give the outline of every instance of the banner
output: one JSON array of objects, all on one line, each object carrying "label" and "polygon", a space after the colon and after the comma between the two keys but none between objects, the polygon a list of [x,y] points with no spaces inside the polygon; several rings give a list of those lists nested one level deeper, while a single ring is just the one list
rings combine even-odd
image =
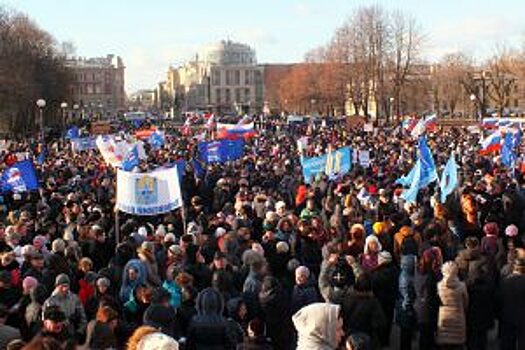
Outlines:
[{"label": "banner", "polygon": [[8,192],[19,193],[38,189],[38,181],[32,161],[27,160],[16,163],[4,171],[0,179],[0,188],[2,193]]},{"label": "banner", "polygon": [[96,138],[92,137],[86,137],[84,138],[79,138],[71,139],[71,143],[72,149],[74,152],[78,152],[87,150],[96,149],[97,145],[96,144]]},{"label": "banner", "polygon": [[368,150],[362,150],[364,151],[359,151],[359,163],[362,167],[367,168],[369,167],[370,163],[370,151]]},{"label": "banner", "polygon": [[96,144],[103,157],[106,164],[110,164],[114,167],[121,167],[124,160],[128,154],[132,149],[133,145],[125,141],[117,141],[111,136],[99,136],[96,140]]},{"label": "banner", "polygon": [[178,208],[182,206],[182,200],[177,167],[172,168],[159,170],[149,173],[132,173],[123,171],[119,169],[117,172],[117,208],[125,213],[144,216],[148,216],[162,214]]},{"label": "banner", "polygon": [[199,142],[198,148],[200,155],[200,159],[206,163],[223,163],[229,161],[237,160],[243,156],[244,144],[244,140],[240,139],[235,140],[225,140],[206,142]]},{"label": "banner", "polygon": [[349,147],[345,147],[318,157],[306,158],[302,159],[301,163],[303,170],[303,175],[306,183],[311,183],[318,174],[325,173],[331,180],[350,171],[352,162],[351,157],[352,151]]}]

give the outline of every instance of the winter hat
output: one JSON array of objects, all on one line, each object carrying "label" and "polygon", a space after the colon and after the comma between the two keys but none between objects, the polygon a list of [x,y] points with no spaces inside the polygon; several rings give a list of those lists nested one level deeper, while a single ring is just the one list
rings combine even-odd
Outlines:
[{"label": "winter hat", "polygon": [[167,233],[164,237],[164,242],[166,243],[171,242],[175,242],[176,240],[176,238],[174,234],[172,233]]},{"label": "winter hat", "polygon": [[66,247],[66,245],[65,241],[59,238],[56,238],[52,243],[52,251],[55,253],[63,253]]},{"label": "winter hat", "polygon": [[157,227],[156,234],[158,236],[164,237],[166,234],[166,229],[164,225],[161,224]]},{"label": "winter hat", "polygon": [[490,223],[485,224],[483,228],[483,230],[484,234],[488,236],[490,235],[494,236],[498,236],[499,232],[499,229],[497,223],[493,222],[488,222]]},{"label": "winter hat", "polygon": [[63,273],[57,276],[55,280],[55,287],[61,285],[70,285],[70,280],[68,275]]},{"label": "winter hat", "polygon": [[381,251],[378,256],[378,265],[380,265],[387,264],[392,262],[392,255],[387,251]]},{"label": "winter hat", "polygon": [[96,282],[96,285],[99,287],[104,287],[109,288],[111,284],[109,279],[106,277],[99,277]]},{"label": "winter hat", "polygon": [[156,332],[147,335],[141,339],[137,345],[137,350],[179,350],[178,342],[172,338],[160,332]]},{"label": "winter hat", "polygon": [[24,257],[28,257],[32,256],[36,249],[31,245],[26,245],[21,248],[21,255]]},{"label": "winter hat", "polygon": [[28,291],[32,289],[38,285],[38,280],[35,278],[31,276],[28,276],[24,278],[22,282],[22,286],[24,291]]},{"label": "winter hat", "polygon": [[215,234],[216,238],[219,238],[223,236],[227,233],[226,229],[222,228],[224,227],[219,227],[215,230]]},{"label": "winter hat", "polygon": [[294,259],[290,259],[287,264],[287,270],[291,272],[296,270],[297,268],[301,266],[301,264],[298,259],[292,258]]},{"label": "winter hat", "polygon": [[179,245],[174,244],[170,246],[168,250],[169,250],[170,254],[171,253],[175,256],[181,255],[182,254],[182,250]]},{"label": "winter hat", "polygon": [[155,250],[155,246],[153,242],[146,241],[142,243],[140,247],[141,250],[145,250],[150,252],[154,252]]},{"label": "winter hat", "polygon": [[382,246],[377,237],[378,236],[372,235],[370,235],[366,237],[365,242],[364,253],[366,254],[370,254],[368,246],[373,240],[377,245],[378,247],[378,251],[381,252],[382,248]]},{"label": "winter hat", "polygon": [[275,209],[278,210],[281,208],[286,208],[286,205],[284,201],[278,201],[275,205]]},{"label": "winter hat", "polygon": [[507,226],[507,227],[505,230],[505,235],[509,237],[515,237],[518,235],[519,231],[517,227],[517,226],[512,224],[512,225]]},{"label": "winter hat", "polygon": [[289,246],[287,242],[281,241],[276,244],[276,252],[279,254],[284,254],[289,252]]},{"label": "winter hat", "polygon": [[386,228],[387,228],[386,224],[383,222],[377,222],[373,224],[372,229],[374,234],[379,236],[380,235],[386,232]]}]

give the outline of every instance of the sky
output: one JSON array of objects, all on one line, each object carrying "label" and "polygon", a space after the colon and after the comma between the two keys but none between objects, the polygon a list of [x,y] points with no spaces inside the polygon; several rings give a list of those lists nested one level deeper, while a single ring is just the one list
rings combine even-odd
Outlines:
[{"label": "sky", "polygon": [[164,80],[169,65],[178,65],[191,58],[205,46],[226,39],[245,43],[256,49],[258,63],[289,63],[302,61],[307,51],[327,43],[335,31],[359,7],[365,5],[379,5],[388,10],[399,10],[416,18],[425,36],[424,57],[432,61],[447,53],[463,51],[480,59],[486,58],[503,46],[521,47],[525,37],[525,22],[522,17],[525,12],[525,1],[521,0],[337,0],[143,0],[0,0],[0,4],[25,13],[43,29],[49,32],[59,41],[70,41],[74,43],[77,55],[85,57],[104,56],[110,53],[122,56],[126,67],[126,89],[128,93],[139,89],[152,88],[160,81]]}]

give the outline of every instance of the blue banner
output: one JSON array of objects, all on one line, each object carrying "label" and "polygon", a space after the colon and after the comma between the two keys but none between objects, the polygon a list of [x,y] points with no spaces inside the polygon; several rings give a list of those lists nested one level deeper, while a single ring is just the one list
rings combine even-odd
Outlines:
[{"label": "blue banner", "polygon": [[71,128],[67,130],[65,137],[67,139],[74,139],[79,138],[80,135],[80,131],[78,127],[76,126],[72,126]]},{"label": "blue banner", "polygon": [[0,188],[2,193],[9,192],[20,193],[38,189],[38,182],[35,170],[32,161],[28,160],[23,160],[25,161],[18,162],[4,171],[0,179]]},{"label": "blue banner", "polygon": [[78,152],[88,150],[95,149],[97,148],[96,143],[96,138],[92,137],[86,137],[84,138],[80,138],[72,139],[71,142],[72,148],[74,152]]},{"label": "blue banner", "polygon": [[352,159],[352,151],[350,147],[345,147],[318,157],[306,158],[302,158],[301,163],[303,170],[303,175],[306,183],[311,183],[319,173],[328,175],[330,179],[334,179],[339,176],[343,175],[351,170]]},{"label": "blue banner", "polygon": [[237,160],[243,156],[244,146],[244,140],[240,139],[235,140],[225,140],[206,142],[199,142],[198,148],[200,155],[201,160],[207,163],[224,163],[224,162]]}]

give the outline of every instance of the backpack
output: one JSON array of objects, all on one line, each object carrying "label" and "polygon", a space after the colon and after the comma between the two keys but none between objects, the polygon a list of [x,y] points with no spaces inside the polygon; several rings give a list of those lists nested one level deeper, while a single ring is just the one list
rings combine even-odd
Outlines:
[{"label": "backpack", "polygon": [[413,255],[417,256],[418,254],[418,246],[416,241],[414,237],[414,235],[410,235],[403,238],[403,239],[400,246],[400,251],[401,255]]}]

